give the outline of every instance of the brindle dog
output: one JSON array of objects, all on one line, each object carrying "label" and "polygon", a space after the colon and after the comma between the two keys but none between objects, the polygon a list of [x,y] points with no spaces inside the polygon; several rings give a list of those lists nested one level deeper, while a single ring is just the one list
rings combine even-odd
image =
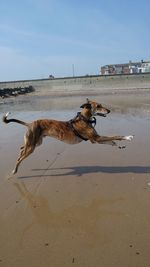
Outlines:
[{"label": "brindle dog", "polygon": [[125,136],[101,136],[96,132],[95,128],[96,121],[95,116],[106,116],[111,111],[104,107],[99,103],[87,99],[87,102],[81,105],[82,111],[76,115],[76,117],[71,120],[67,121],[63,121],[44,119],[40,119],[29,123],[16,119],[8,119],[9,112],[3,118],[3,122],[6,123],[15,122],[27,126],[28,130],[24,137],[24,145],[19,149],[21,150],[14,169],[12,173],[14,174],[16,173],[21,162],[26,158],[34,151],[36,147],[42,144],[43,137],[48,136],[56,138],[61,141],[65,142],[69,144],[78,144],[84,140],[88,140],[92,143],[107,144],[116,145],[115,141],[119,140],[120,141],[125,140],[130,141],[133,139],[133,135]]}]

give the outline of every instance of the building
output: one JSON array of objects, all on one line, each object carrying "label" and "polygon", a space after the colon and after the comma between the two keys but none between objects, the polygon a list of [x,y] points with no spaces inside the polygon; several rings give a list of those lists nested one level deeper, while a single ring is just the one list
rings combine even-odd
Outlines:
[{"label": "building", "polygon": [[141,60],[140,62],[135,62],[129,61],[129,63],[119,64],[106,65],[101,67],[101,72],[100,70],[101,75],[108,75],[125,74],[130,74],[141,73],[150,72],[150,61],[145,61]]}]

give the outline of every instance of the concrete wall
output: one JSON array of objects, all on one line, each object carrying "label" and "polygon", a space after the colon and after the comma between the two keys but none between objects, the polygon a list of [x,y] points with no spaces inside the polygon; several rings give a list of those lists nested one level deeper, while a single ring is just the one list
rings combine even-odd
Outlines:
[{"label": "concrete wall", "polygon": [[61,91],[65,91],[67,93],[74,91],[77,92],[83,92],[83,90],[90,91],[100,91],[105,89],[106,91],[130,89],[150,89],[150,73],[147,73],[143,74],[136,74],[108,76],[98,76],[78,77],[66,78],[46,79],[28,80],[16,81],[4,82],[0,82],[0,89],[5,88],[23,87],[32,85],[35,89],[35,90],[39,92],[50,91],[57,94],[57,92],[61,93]]}]

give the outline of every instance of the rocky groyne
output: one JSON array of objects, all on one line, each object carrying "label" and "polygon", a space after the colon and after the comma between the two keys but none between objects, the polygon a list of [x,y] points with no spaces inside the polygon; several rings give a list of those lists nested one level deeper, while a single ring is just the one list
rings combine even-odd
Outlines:
[{"label": "rocky groyne", "polygon": [[34,92],[34,90],[33,86],[25,86],[27,87],[22,87],[8,88],[4,88],[0,89],[0,96],[1,98],[16,97],[19,95],[22,95],[27,94],[33,92]]}]

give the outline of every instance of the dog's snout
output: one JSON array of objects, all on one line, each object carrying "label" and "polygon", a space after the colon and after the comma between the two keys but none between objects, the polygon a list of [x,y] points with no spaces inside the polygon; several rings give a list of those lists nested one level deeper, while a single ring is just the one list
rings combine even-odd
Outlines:
[{"label": "dog's snout", "polygon": [[103,108],[103,112],[107,114],[109,114],[111,111],[109,109],[105,108]]}]

